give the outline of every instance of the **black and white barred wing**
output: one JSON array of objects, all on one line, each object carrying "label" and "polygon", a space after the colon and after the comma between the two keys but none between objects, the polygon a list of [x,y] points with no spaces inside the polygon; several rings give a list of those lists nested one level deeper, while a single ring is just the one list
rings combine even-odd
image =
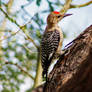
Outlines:
[{"label": "black and white barred wing", "polygon": [[43,70],[44,72],[47,68],[48,70],[48,68],[50,64],[52,59],[53,59],[53,55],[54,55],[58,47],[60,39],[60,35],[58,31],[56,29],[55,31],[51,31],[44,33],[41,43],[41,58]]}]

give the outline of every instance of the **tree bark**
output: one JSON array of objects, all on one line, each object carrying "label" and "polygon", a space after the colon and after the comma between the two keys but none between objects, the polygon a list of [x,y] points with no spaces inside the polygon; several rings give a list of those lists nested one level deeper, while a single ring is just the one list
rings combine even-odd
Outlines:
[{"label": "tree bark", "polygon": [[74,40],[69,44],[68,45],[66,49],[65,48],[66,53],[63,55],[61,55],[61,56],[55,65],[53,69],[49,75],[48,78],[48,82],[40,86],[33,90],[33,92],[83,92],[81,91],[86,92],[92,92],[92,25],[89,27]]}]

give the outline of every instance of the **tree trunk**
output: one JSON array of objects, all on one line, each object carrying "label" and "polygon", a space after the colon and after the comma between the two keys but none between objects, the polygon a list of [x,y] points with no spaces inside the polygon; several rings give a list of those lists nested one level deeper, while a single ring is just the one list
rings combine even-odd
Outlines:
[{"label": "tree trunk", "polygon": [[89,27],[74,40],[69,44],[65,50],[67,51],[66,54],[62,55],[61,56],[59,59],[51,72],[48,77],[48,82],[43,85],[40,86],[33,90],[33,92],[83,92],[81,91],[86,92],[92,92],[92,25]]}]

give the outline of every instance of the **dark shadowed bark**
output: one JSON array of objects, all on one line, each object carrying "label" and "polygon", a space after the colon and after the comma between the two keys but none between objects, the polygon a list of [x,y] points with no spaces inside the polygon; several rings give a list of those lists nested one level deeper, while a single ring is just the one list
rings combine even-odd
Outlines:
[{"label": "dark shadowed bark", "polygon": [[42,85],[35,89],[34,90],[33,92],[43,92],[43,88],[44,88],[44,92],[83,92],[81,91],[86,92],[92,92],[92,25],[89,27],[82,33],[72,42],[69,44],[65,50],[67,53],[63,55],[61,55],[60,59],[59,59],[51,72],[48,77],[48,82],[46,84]]}]

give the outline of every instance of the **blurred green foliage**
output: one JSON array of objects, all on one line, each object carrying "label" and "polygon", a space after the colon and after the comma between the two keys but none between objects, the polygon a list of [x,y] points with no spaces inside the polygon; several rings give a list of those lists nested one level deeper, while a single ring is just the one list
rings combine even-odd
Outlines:
[{"label": "blurred green foliage", "polygon": [[39,6],[40,6],[41,0],[36,0],[36,4]]}]

